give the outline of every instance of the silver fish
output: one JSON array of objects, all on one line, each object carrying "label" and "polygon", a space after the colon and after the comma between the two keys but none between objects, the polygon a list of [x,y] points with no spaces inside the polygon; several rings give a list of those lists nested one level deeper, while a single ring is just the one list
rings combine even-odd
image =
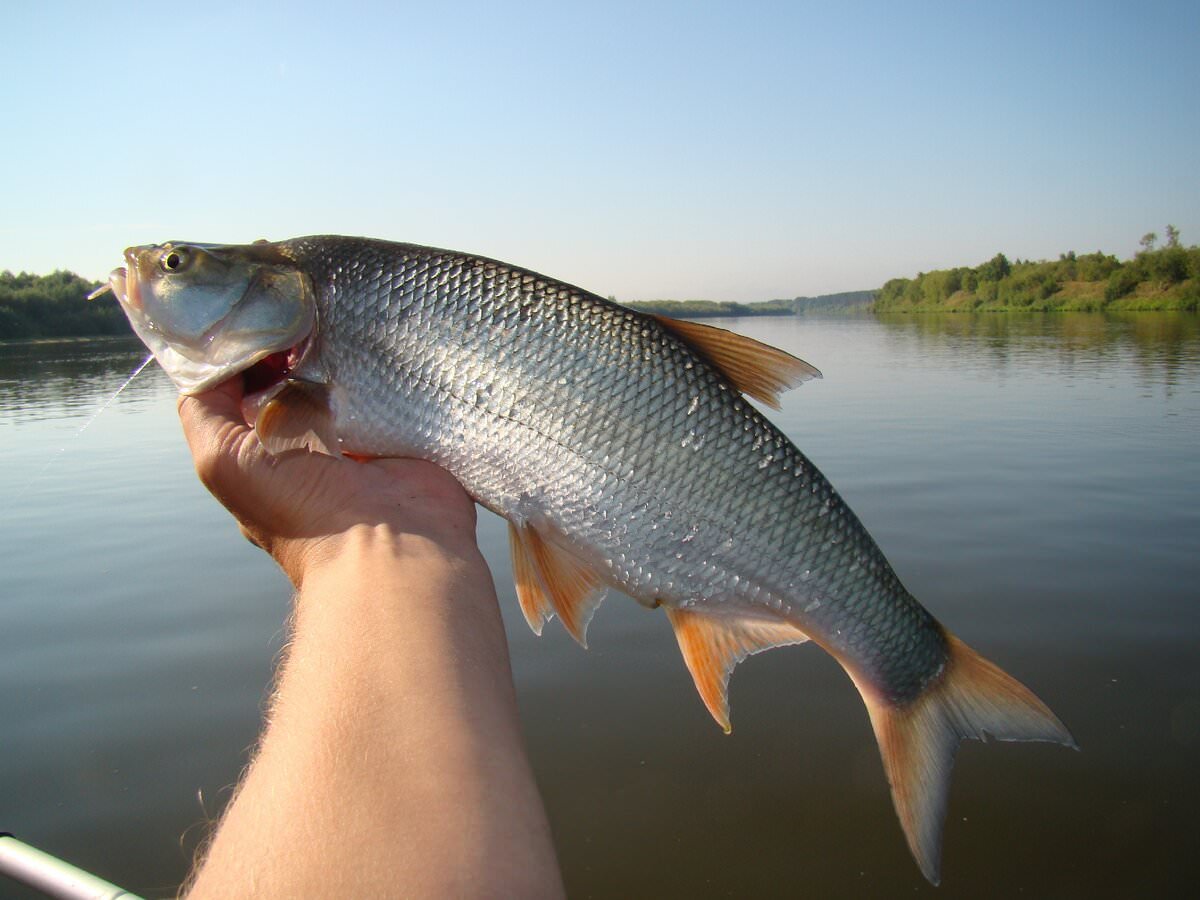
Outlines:
[{"label": "silver fish", "polygon": [[812,639],[844,666],[867,705],[902,828],[921,871],[935,884],[939,878],[941,836],[954,753],[962,739],[1036,740],[1075,745],[1064,725],[1030,691],[949,633],[904,587],[867,531],[818,470],[745,396],[775,405],[778,393],[820,373],[789,354],[724,330],[631,311],[573,286],[493,260],[447,250],[357,238],[322,236],[238,246],[173,242],[129,249],[109,280],[133,327],[183,393],[199,393],[241,373],[258,400],[255,427],[273,453],[303,446],[332,453],[425,458],[448,469],[479,503],[508,519],[518,600],[535,633],[554,615],[585,647],[587,625],[607,585],[666,612],[702,700],[728,732],[727,682],[734,666],[749,654]]}]

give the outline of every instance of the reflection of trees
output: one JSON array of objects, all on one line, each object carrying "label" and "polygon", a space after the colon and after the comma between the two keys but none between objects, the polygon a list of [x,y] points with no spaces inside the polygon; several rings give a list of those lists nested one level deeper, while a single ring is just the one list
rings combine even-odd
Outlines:
[{"label": "reflection of trees", "polygon": [[[57,418],[89,411],[112,395],[146,356],[147,352],[141,343],[131,337],[61,342],[0,344],[0,420],[17,421],[28,418]],[[122,393],[118,402],[146,399],[162,388],[152,369],[136,378]]]},{"label": "reflection of trees", "polygon": [[1017,358],[1026,367],[1034,356],[1060,367],[1084,369],[1129,357],[1148,380],[1171,386],[1200,369],[1200,314],[1182,312],[1142,312],[1017,314],[1009,313],[982,313],[876,314],[879,321],[897,338],[916,339],[924,352],[967,357],[960,352],[970,344],[972,355],[985,347],[989,363],[1004,371]]},{"label": "reflection of trees", "polygon": [[[967,361],[1003,372],[1016,363],[1026,370],[1032,362],[1078,373],[1129,359],[1149,383],[1161,383],[1169,388],[1200,373],[1200,314],[1163,311],[1157,312],[1020,314],[982,313],[876,314],[890,340],[917,341],[922,354]],[[109,398],[144,358],[147,350],[132,337],[46,343],[0,343],[0,422],[84,413]],[[149,398],[162,388],[162,377],[153,365],[123,391],[118,403]]]}]

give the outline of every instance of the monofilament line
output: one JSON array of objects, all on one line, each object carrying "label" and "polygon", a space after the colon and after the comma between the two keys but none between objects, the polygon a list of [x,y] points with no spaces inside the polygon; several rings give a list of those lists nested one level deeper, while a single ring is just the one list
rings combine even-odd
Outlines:
[{"label": "monofilament line", "polygon": [[[154,358],[151,353],[143,360],[108,399],[98,407],[69,439],[76,440],[103,413],[114,403],[117,398]],[[27,493],[32,484],[46,472],[66,451],[69,445],[65,444],[56,451],[27,481],[15,499],[19,499]]]}]

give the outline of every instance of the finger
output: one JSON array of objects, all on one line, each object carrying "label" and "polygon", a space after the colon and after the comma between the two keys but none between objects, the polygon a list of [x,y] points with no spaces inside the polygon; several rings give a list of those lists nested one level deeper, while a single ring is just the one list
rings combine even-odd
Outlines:
[{"label": "finger", "polygon": [[209,391],[191,396],[182,396],[178,403],[178,412],[186,439],[193,456],[193,461],[202,481],[219,496],[224,492],[217,488],[226,481],[237,478],[239,466],[250,461],[259,445],[252,429],[246,425],[241,413],[242,384],[240,378],[233,378]]},{"label": "finger", "polygon": [[208,391],[193,396],[183,395],[179,398],[177,408],[187,439],[195,454],[197,447],[210,443],[215,433],[228,429],[248,429],[241,414],[242,387],[240,378],[232,378]]}]

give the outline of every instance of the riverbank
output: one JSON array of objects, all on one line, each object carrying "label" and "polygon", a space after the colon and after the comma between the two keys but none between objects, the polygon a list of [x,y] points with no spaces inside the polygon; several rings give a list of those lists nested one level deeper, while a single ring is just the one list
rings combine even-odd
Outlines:
[{"label": "riverbank", "polygon": [[1200,310],[1200,283],[1194,278],[1165,289],[1151,285],[1142,285],[1126,296],[1108,300],[1105,295],[1106,284],[1094,282],[1068,282],[1058,291],[1048,297],[1031,300],[1025,305],[982,300],[977,293],[959,290],[940,303],[891,303],[872,307],[873,311],[882,313],[979,312],[1145,312],[1150,311],[1195,312]]},{"label": "riverbank", "polygon": [[88,303],[85,298],[99,287],[100,283],[88,280],[72,272],[59,271],[46,275],[0,271],[0,340],[53,339],[127,335],[131,333],[128,323],[118,304],[110,298]]},{"label": "riverbank", "polygon": [[[1055,262],[1010,262],[1001,254],[977,267],[936,271],[890,280],[882,289],[746,303],[699,300],[627,301],[623,305],[643,313],[681,318],[716,318],[885,313],[976,312],[1109,312],[1160,311],[1194,312],[1200,310],[1200,248],[1170,247],[1143,253],[1125,264],[1099,253],[1077,257],[1070,252]],[[67,271],[44,276],[4,272],[0,274],[0,341],[55,341],[127,336],[132,333],[119,305],[106,299],[87,304],[83,299],[99,285]]]},{"label": "riverbank", "polygon": [[919,273],[915,278],[892,278],[879,291],[874,308],[880,312],[971,311],[1197,311],[1200,307],[1200,247],[1178,245],[1178,233],[1168,228],[1172,244],[1153,250],[1154,234],[1143,237],[1143,251],[1126,262],[1100,252],[1078,255],[1073,250],[1052,261],[1009,260],[1002,253],[975,267],[963,267]]}]

